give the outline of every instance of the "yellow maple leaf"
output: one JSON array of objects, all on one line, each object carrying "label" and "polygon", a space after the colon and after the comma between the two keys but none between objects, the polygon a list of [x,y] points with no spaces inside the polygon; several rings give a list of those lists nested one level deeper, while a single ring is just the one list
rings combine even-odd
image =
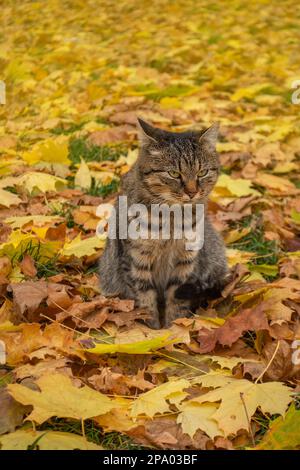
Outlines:
[{"label": "yellow maple leaf", "polygon": [[60,255],[68,257],[73,256],[80,258],[84,256],[90,256],[96,253],[98,249],[100,249],[104,247],[106,237],[103,235],[101,238],[97,236],[90,237],[82,240],[80,234],[75,238],[69,242],[66,242],[60,251]]},{"label": "yellow maple leaf", "polygon": [[57,163],[68,165],[71,163],[68,157],[68,144],[65,138],[60,138],[56,140],[51,139],[45,140],[35,145],[31,151],[22,153],[22,157],[28,165],[33,165],[42,161],[46,162]]},{"label": "yellow maple leaf", "polygon": [[[161,414],[170,411],[169,405],[167,401],[170,396],[175,393],[181,392],[186,388],[190,386],[190,384],[187,380],[183,379],[179,379],[162,384],[151,390],[147,392],[142,394],[132,403],[130,415],[133,417],[143,414],[152,418],[155,414],[159,413]],[[188,394],[184,392],[184,395],[180,395],[181,399],[185,398]]]},{"label": "yellow maple leaf", "polygon": [[181,425],[183,433],[188,434],[192,439],[198,429],[203,430],[212,440],[217,436],[223,436],[224,434],[219,428],[216,421],[212,417],[217,409],[217,405],[210,403],[200,404],[190,401],[183,403],[180,407],[180,413],[177,419],[177,423]]},{"label": "yellow maple leaf", "polygon": [[11,226],[12,229],[20,228],[30,223],[31,222],[36,226],[43,226],[43,225],[55,222],[62,220],[62,218],[58,216],[52,216],[34,215],[30,215],[28,216],[21,216],[9,217],[5,219],[5,223]]},{"label": "yellow maple leaf", "polygon": [[239,178],[234,179],[228,175],[222,174],[218,179],[215,187],[212,193],[212,200],[223,198],[221,197],[240,197],[252,195],[259,195],[260,193],[251,187],[253,181]]},{"label": "yellow maple leaf", "polygon": [[39,257],[39,262],[42,262],[48,259],[54,257],[61,245],[61,242],[57,241],[44,241],[39,239],[35,234],[29,233],[24,233],[20,230],[15,230],[11,232],[11,233],[7,241],[0,245],[0,255],[6,255],[11,258],[19,256],[26,251],[27,247],[30,246],[31,250],[38,249]]},{"label": "yellow maple leaf", "polygon": [[57,191],[65,188],[67,184],[67,180],[52,175],[40,172],[29,172],[18,178],[16,183],[17,185],[25,187],[28,192],[32,194],[32,193],[36,193],[41,192],[45,193],[49,191]]},{"label": "yellow maple leaf", "polygon": [[31,429],[21,429],[0,437],[0,444],[1,450],[26,450],[35,443],[37,448],[40,450],[74,450],[78,449],[85,450],[102,450],[102,447],[88,441],[82,436],[77,435],[73,433],[53,431],[45,430],[47,431],[35,431]]},{"label": "yellow maple leaf", "polygon": [[40,424],[47,420],[52,416],[77,419],[84,420],[89,418],[107,413],[116,407],[115,402],[105,395],[87,386],[80,388],[75,387],[72,383],[70,378],[63,374],[53,373],[55,374],[44,375],[35,382],[41,391],[33,390],[19,384],[9,384],[7,388],[10,395],[17,401],[25,405],[29,405],[33,406],[33,410],[26,419]]},{"label": "yellow maple leaf", "polygon": [[16,195],[8,191],[6,191],[0,188],[0,205],[7,207],[9,207],[13,205],[17,205],[21,203],[22,202],[20,198]]},{"label": "yellow maple leaf", "polygon": [[91,185],[92,181],[92,176],[88,166],[83,158],[82,160],[81,158],[81,163],[75,175],[75,179],[74,181],[75,187],[77,187],[85,189],[89,189]]},{"label": "yellow maple leaf", "polygon": [[94,178],[96,182],[99,182],[105,185],[109,184],[113,179],[118,179],[118,178],[113,172],[109,171],[91,171],[90,173],[92,178]]},{"label": "yellow maple leaf", "polygon": [[254,252],[249,252],[230,248],[226,248],[226,256],[229,267],[232,267],[239,263],[245,264],[252,258],[256,256]]},{"label": "yellow maple leaf", "polygon": [[[235,434],[241,429],[249,430],[249,425],[247,414],[251,418],[258,407],[265,413],[284,415],[288,405],[292,400],[292,389],[280,382],[272,382],[257,384],[244,379],[234,379],[227,384],[191,400],[196,403],[217,402],[222,401],[216,412],[212,414],[211,418],[217,422],[219,427],[226,435]],[[245,412],[246,407],[247,413]]]}]

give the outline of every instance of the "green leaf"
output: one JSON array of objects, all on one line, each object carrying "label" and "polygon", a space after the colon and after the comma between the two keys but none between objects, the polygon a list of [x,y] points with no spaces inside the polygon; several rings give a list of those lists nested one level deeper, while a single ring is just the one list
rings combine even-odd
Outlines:
[{"label": "green leaf", "polygon": [[169,344],[173,343],[175,340],[168,340],[170,335],[168,334],[163,336],[157,337],[149,340],[139,341],[132,343],[110,344],[98,344],[93,348],[87,349],[87,352],[98,354],[118,353],[135,354],[147,354],[164,347]]},{"label": "green leaf", "polygon": [[259,265],[250,265],[248,266],[250,271],[258,272],[269,276],[274,277],[278,274],[279,269],[277,265],[273,265],[261,264]]},{"label": "green leaf", "polygon": [[264,436],[260,443],[256,447],[256,449],[261,450],[292,450],[300,448],[300,410],[296,410],[294,404],[292,404],[284,417],[279,417],[273,421],[268,432]]}]

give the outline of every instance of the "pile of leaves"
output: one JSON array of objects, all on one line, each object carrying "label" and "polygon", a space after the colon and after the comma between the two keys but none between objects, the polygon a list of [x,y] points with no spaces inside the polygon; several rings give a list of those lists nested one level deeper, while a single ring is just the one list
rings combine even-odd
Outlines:
[{"label": "pile of leaves", "polygon": [[[299,190],[300,127],[299,108],[291,102],[291,82],[296,79],[299,38],[299,18],[294,14],[298,4],[293,0],[278,4],[257,1],[247,5],[235,0],[226,3],[188,0],[143,2],[102,2],[97,12],[93,1],[47,2],[42,6],[30,1],[1,7],[4,34],[0,36],[0,66],[7,93],[7,104],[0,107],[0,447],[4,449],[73,449],[128,448],[199,449],[297,449],[300,445],[299,375],[300,305],[300,213]],[[177,319],[169,330],[152,330],[143,323],[148,313],[136,308],[132,300],[104,298],[97,274],[97,263],[106,239],[96,236],[98,206],[114,201],[121,176],[126,173],[137,157],[136,115],[156,125],[177,131],[206,127],[216,120],[222,125],[219,147],[223,171],[211,196],[209,210],[212,221],[225,239],[232,279],[218,298],[189,318]]]}]

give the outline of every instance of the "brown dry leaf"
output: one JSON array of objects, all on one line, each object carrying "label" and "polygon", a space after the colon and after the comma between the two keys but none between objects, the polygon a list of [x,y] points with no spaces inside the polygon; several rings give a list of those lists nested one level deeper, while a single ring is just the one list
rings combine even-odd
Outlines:
[{"label": "brown dry leaf", "polygon": [[[121,325],[138,318],[143,318],[142,313],[134,311],[134,301],[130,300],[123,300],[116,298],[106,298],[101,295],[99,295],[89,302],[75,302],[68,308],[57,314],[56,319],[59,321],[63,321],[69,318],[77,325],[84,328],[100,328],[107,319]],[[119,316],[118,312],[123,312]],[[128,313],[128,318],[125,317]]]},{"label": "brown dry leaf", "polygon": [[212,351],[218,343],[223,346],[231,346],[234,342],[238,340],[243,333],[249,330],[254,331],[269,330],[268,322],[264,310],[264,304],[262,303],[252,309],[245,309],[243,310],[235,316],[227,319],[224,325],[211,331],[201,329],[198,334],[198,342],[200,343],[199,352],[204,353]]},{"label": "brown dry leaf", "polygon": [[13,293],[13,297],[15,317],[15,322],[20,322],[25,319],[27,321],[40,321],[40,313],[47,313],[47,308],[41,306],[45,303],[50,307],[54,306],[56,311],[64,308],[72,303],[68,294],[70,287],[62,284],[52,283],[42,280],[36,281],[27,281],[15,284],[10,284],[9,288]]},{"label": "brown dry leaf", "polygon": [[64,373],[67,375],[72,376],[71,368],[67,366],[70,361],[64,357],[63,357],[59,359],[49,359],[39,362],[34,365],[30,364],[26,364],[19,366],[14,369],[14,375],[17,380],[22,380],[29,377],[35,380],[39,378],[43,375],[47,373],[51,373],[55,372]]},{"label": "brown dry leaf", "polygon": [[[292,357],[292,353],[293,351],[290,344],[284,340],[279,340],[279,344],[275,342],[271,341],[267,342],[263,349],[262,354],[265,359],[265,367],[270,363],[266,372],[263,377],[268,380],[273,381],[282,381],[290,378],[290,375],[293,368]],[[276,350],[276,353],[271,362],[271,359]]]},{"label": "brown dry leaf", "polygon": [[57,323],[49,324],[43,331],[40,324],[21,324],[18,331],[0,331],[0,339],[6,344],[7,360],[8,365],[19,365],[28,358],[34,357],[38,358],[40,353],[42,358],[50,354],[54,357],[58,357],[63,353],[67,355],[73,355],[81,358],[85,357],[83,351],[81,352],[79,343],[75,342],[74,337],[74,332],[67,330]]},{"label": "brown dry leaf", "polygon": [[0,308],[0,324],[4,323],[7,321],[11,321],[13,316],[13,306],[12,302],[8,299],[5,299],[5,300]]},{"label": "brown dry leaf", "polygon": [[268,189],[272,190],[276,190],[284,194],[289,194],[292,192],[297,192],[295,185],[285,178],[277,176],[267,173],[262,173],[262,172],[258,174],[254,180],[256,184],[260,185],[267,188]]},{"label": "brown dry leaf", "polygon": [[145,422],[145,424],[129,430],[127,434],[140,444],[147,446],[153,446],[162,449],[174,449],[179,450],[194,449],[205,450],[211,439],[202,432],[198,430],[193,439],[187,435],[182,433],[181,427],[176,422],[176,418],[172,417],[167,418],[158,418]]},{"label": "brown dry leaf", "polygon": [[0,282],[3,283],[8,283],[7,278],[7,277],[10,273],[12,269],[11,262],[8,256],[4,256],[0,258]]},{"label": "brown dry leaf", "polygon": [[220,437],[220,436],[215,438],[214,443],[215,447],[218,449],[233,450],[234,448],[232,442],[228,438]]},{"label": "brown dry leaf", "polygon": [[0,435],[9,432],[13,432],[16,428],[22,424],[25,415],[30,409],[30,407],[22,405],[13,399],[9,394],[6,389],[2,387],[0,390]]},{"label": "brown dry leaf", "polygon": [[34,260],[33,259],[29,254],[25,254],[22,261],[20,263],[21,272],[26,276],[31,278],[35,277],[37,273],[37,269],[36,269]]},{"label": "brown dry leaf", "polygon": [[245,265],[241,264],[238,263],[234,268],[231,274],[230,275],[231,280],[222,291],[222,297],[226,298],[235,288],[240,281],[248,274],[249,274],[249,271]]},{"label": "brown dry leaf", "polygon": [[49,227],[46,233],[45,238],[46,240],[55,241],[59,240],[61,241],[65,241],[67,228],[65,223],[62,223],[54,227]]},{"label": "brown dry leaf", "polygon": [[43,300],[47,298],[48,291],[47,287],[47,283],[44,281],[40,281],[36,282],[32,281],[28,281],[18,284],[11,284],[10,288],[12,291],[15,310],[19,323],[24,317],[25,312],[30,315],[35,312]]},{"label": "brown dry leaf", "polygon": [[89,137],[89,142],[95,145],[99,145],[100,146],[116,142],[124,141],[128,140],[132,138],[136,132],[135,128],[128,125],[121,125],[106,130],[98,131],[93,132]]},{"label": "brown dry leaf", "polygon": [[143,391],[151,390],[154,386],[152,383],[144,379],[144,372],[140,369],[137,374],[133,376],[116,372],[114,372],[109,368],[102,368],[99,374],[96,374],[88,378],[89,383],[91,383],[95,389],[100,391],[104,393],[112,393],[118,395],[129,395],[131,394],[130,390],[137,389]]}]

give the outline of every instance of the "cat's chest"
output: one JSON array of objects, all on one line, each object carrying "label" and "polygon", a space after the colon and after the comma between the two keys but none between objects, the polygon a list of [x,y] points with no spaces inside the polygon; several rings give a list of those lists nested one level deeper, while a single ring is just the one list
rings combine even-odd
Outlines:
[{"label": "cat's chest", "polygon": [[[147,256],[149,264],[151,267],[151,272],[153,281],[157,287],[165,288],[171,278],[178,275],[182,277],[183,283],[186,277],[184,272],[181,273],[178,267],[179,263],[190,259],[193,261],[195,257],[195,253],[186,250],[185,244],[185,240],[166,240],[162,241],[158,240],[143,240],[142,250]],[[192,270],[192,263],[190,266]]]}]

